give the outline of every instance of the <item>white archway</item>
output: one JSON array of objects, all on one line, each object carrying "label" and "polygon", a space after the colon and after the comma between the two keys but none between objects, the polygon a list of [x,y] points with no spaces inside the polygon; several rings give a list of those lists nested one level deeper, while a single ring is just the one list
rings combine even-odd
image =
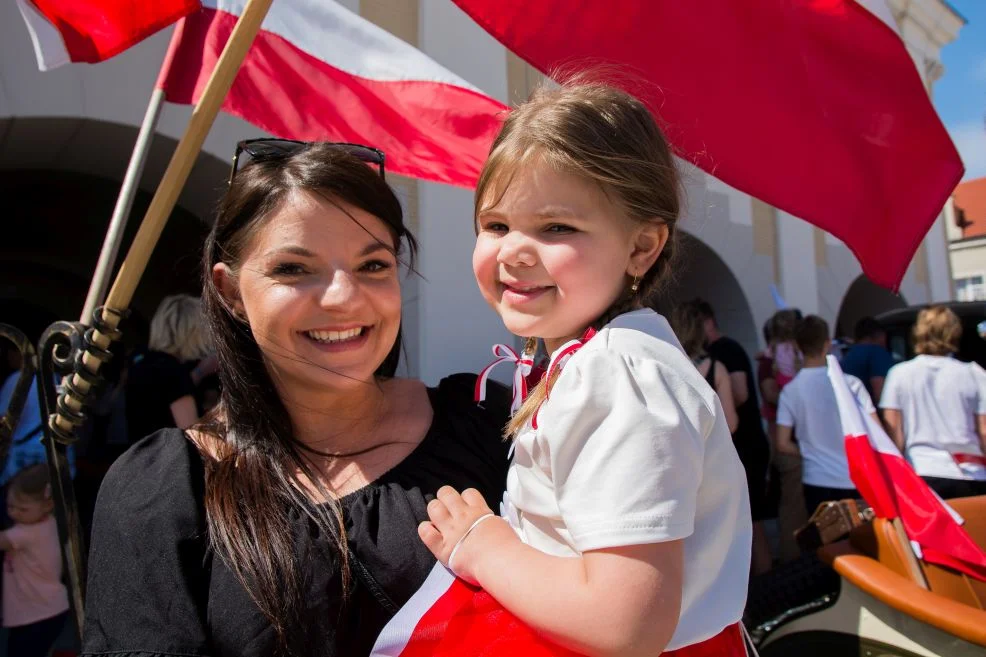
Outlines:
[{"label": "white archway", "polygon": [[747,350],[752,358],[758,339],[757,330],[749,303],[739,281],[726,263],[713,249],[698,238],[684,232],[679,234],[680,255],[673,279],[668,287],[656,296],[653,306],[667,317],[676,303],[699,297],[708,302],[713,308],[721,331],[741,343]]}]

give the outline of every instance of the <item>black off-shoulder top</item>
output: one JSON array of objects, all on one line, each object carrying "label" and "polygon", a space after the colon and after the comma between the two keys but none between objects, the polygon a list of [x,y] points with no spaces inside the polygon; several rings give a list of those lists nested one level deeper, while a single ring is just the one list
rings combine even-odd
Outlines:
[{"label": "black off-shoulder top", "polygon": [[[274,629],[230,570],[209,549],[203,503],[204,464],[196,448],[179,429],[163,429],[136,444],[113,465],[99,492],[91,542],[83,655],[123,657],[267,657],[278,654]],[[382,627],[421,585],[436,561],[417,536],[417,524],[427,518],[426,505],[442,485],[477,488],[497,510],[505,485],[508,445],[501,437],[510,397],[505,390],[491,384],[487,401],[481,407],[473,401],[474,375],[453,375],[427,391],[434,410],[434,422],[419,446],[394,468],[369,485],[342,498],[353,572],[348,600],[343,604],[339,557],[329,549],[329,543],[298,510],[288,510],[295,522],[295,542],[303,571],[308,612],[290,628],[308,656],[367,656]]]}]

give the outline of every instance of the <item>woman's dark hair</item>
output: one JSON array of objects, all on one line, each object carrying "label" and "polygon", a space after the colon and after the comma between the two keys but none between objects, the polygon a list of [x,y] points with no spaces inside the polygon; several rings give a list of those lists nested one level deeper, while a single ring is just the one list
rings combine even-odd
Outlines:
[{"label": "woman's dark hair", "polygon": [[[309,520],[315,532],[330,538],[334,553],[318,556],[341,566],[343,600],[349,592],[348,550],[340,505],[324,487],[311,462],[312,455],[326,456],[298,442],[287,410],[272,381],[262,353],[245,319],[239,318],[213,281],[213,267],[223,261],[236,277],[245,248],[267,222],[295,192],[316,194],[334,203],[346,203],[379,218],[390,230],[398,254],[406,242],[411,268],[417,243],[404,225],[400,202],[378,172],[357,158],[328,144],[314,144],[284,158],[252,161],[236,174],[222,201],[204,248],[203,304],[218,356],[222,391],[219,405],[198,428],[211,440],[200,447],[206,462],[205,507],[211,547],[233,572],[274,627],[283,654],[306,655],[304,633],[290,630],[306,625],[307,604],[300,560],[313,556],[297,554],[288,509],[297,509]],[[399,331],[395,344],[375,374],[380,378],[393,377],[399,360],[401,340]],[[313,486],[326,503],[313,501],[305,491]]]}]

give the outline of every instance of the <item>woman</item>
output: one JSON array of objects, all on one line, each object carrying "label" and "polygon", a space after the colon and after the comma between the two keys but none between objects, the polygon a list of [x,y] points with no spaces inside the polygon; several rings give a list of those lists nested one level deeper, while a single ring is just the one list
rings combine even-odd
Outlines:
[{"label": "woman", "polygon": [[167,427],[188,428],[200,418],[195,398],[195,386],[210,371],[208,365],[215,362],[209,355],[211,349],[200,299],[189,295],[174,295],[163,298],[152,319],[147,349],[138,350],[128,361],[124,388],[127,425],[131,443],[159,429]]},{"label": "woman", "polygon": [[414,240],[403,224],[400,203],[383,178],[383,153],[363,147],[264,140],[239,144],[254,160],[234,174],[205,247],[204,305],[216,345],[223,389],[218,409],[190,431],[161,430],[132,448],[109,472],[100,494],[93,534],[83,655],[118,653],[163,656],[367,655],[382,626],[422,583],[436,561],[417,537],[417,524],[427,518],[426,505],[442,484],[477,487],[490,503],[499,500],[505,485],[507,445],[501,439],[508,397],[503,394],[479,408],[473,401],[474,376],[445,378],[436,389],[393,376],[400,353],[401,302],[399,272],[405,247],[413,254]]},{"label": "woman", "polygon": [[724,364],[709,356],[705,349],[704,317],[699,306],[694,302],[686,302],[676,306],[671,316],[671,324],[676,335],[686,353],[700,373],[717,393],[726,418],[728,428],[731,433],[735,432],[740,423],[733,398],[729,374]]},{"label": "woman", "polygon": [[958,350],[962,332],[961,320],[945,306],[932,306],[919,312],[913,331],[914,358],[891,368],[884,383],[880,405],[891,436],[918,474],[944,499],[986,494],[986,375],[977,364],[960,362],[951,356]]}]

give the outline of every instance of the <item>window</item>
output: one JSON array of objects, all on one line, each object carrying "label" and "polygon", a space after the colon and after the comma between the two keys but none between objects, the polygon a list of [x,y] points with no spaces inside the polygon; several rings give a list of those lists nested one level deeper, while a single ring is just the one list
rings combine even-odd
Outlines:
[{"label": "window", "polygon": [[986,300],[986,276],[982,275],[976,275],[955,279],[956,297],[958,301],[975,301]]}]

